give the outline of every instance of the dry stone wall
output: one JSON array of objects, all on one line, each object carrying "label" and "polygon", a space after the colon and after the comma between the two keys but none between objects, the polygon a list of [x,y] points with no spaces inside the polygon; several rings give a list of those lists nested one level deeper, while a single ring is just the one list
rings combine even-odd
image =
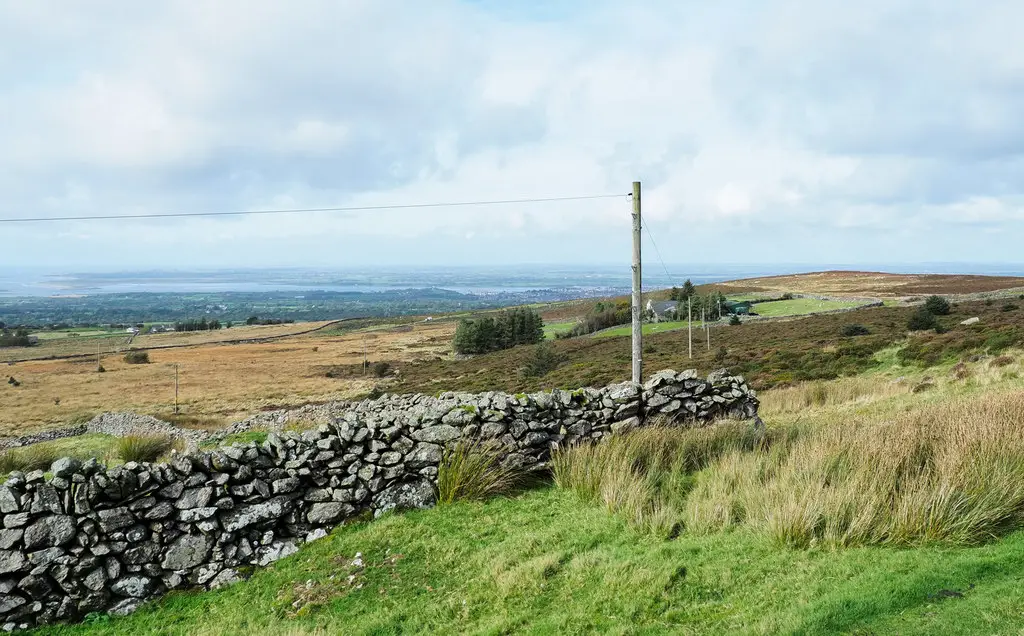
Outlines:
[{"label": "dry stone wall", "polygon": [[594,441],[659,419],[682,426],[723,417],[756,418],[758,401],[743,379],[720,371],[702,379],[694,372],[663,371],[641,387],[627,383],[603,388],[514,395],[501,393],[388,396],[335,410],[330,422],[301,433],[270,434],[264,443],[236,444],[211,451],[184,453],[165,464],[131,463],[107,468],[96,460],[59,459],[48,472],[12,473],[0,488],[0,627],[9,631],[60,621],[76,620],[92,612],[129,613],[146,600],[180,587],[216,588],[238,581],[247,567],[264,565],[296,551],[301,542],[318,539],[349,517],[433,505],[438,470],[444,451],[463,440],[494,440],[507,449],[506,462],[527,468],[544,467],[554,446]]}]

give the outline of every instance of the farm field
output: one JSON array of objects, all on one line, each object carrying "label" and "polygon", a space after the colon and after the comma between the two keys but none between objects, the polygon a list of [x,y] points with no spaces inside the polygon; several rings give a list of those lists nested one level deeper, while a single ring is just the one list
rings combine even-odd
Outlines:
[{"label": "farm field", "polygon": [[[662,333],[687,328],[688,321],[667,321],[658,323],[645,323],[642,327],[642,332],[644,335]],[[596,338],[601,338],[625,336],[631,336],[631,324],[598,331],[592,335]],[[698,320],[694,320],[692,324],[694,329],[701,328],[704,324]]]},{"label": "farm field", "polygon": [[560,333],[566,333],[572,330],[572,328],[578,323],[574,320],[566,321],[548,323],[546,322],[544,326],[544,331],[545,339],[554,339]]},{"label": "farm field", "polygon": [[770,317],[778,317],[802,315],[839,309],[854,308],[864,303],[856,301],[822,300],[808,298],[797,298],[793,299],[763,302],[754,304],[752,310],[761,316]]},{"label": "farm field", "polygon": [[[368,361],[409,362],[448,353],[454,323],[424,323],[369,331],[324,335],[316,332],[280,340],[234,344],[198,344],[211,334],[161,334],[149,341],[176,345],[176,338],[192,345],[187,347],[149,350],[150,364],[127,364],[119,353],[101,357],[105,373],[97,373],[95,357],[66,360],[30,360],[3,367],[7,376],[15,377],[21,385],[0,384],[0,434],[14,435],[84,420],[103,411],[130,410],[171,419],[174,397],[174,364],[179,366],[179,403],[185,419],[211,426],[221,425],[259,411],[289,405],[348,398],[365,392],[381,379],[353,371],[340,378],[325,375],[335,366],[357,367],[362,363],[364,345]],[[282,325],[238,333],[282,334]]]},{"label": "farm field", "polygon": [[219,342],[280,337],[322,328],[334,321],[315,322],[274,325],[245,325],[215,331],[177,332],[138,335],[132,338],[131,334],[105,331],[81,331],[81,336],[73,337],[66,331],[52,333],[40,332],[40,343],[34,347],[0,349],[0,362],[5,362],[76,356],[92,356],[119,352],[131,348],[139,349],[206,344]]}]

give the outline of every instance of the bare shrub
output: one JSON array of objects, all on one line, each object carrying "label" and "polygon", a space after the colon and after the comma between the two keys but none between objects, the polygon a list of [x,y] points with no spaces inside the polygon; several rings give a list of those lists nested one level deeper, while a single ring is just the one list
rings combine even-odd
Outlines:
[{"label": "bare shrub", "polygon": [[149,354],[147,351],[133,350],[126,353],[123,359],[128,364],[149,364],[150,362]]}]

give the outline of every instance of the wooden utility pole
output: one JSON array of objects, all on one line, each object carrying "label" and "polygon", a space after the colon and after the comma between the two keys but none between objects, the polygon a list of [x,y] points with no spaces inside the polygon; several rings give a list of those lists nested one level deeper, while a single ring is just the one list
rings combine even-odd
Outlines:
[{"label": "wooden utility pole", "polygon": [[707,314],[705,308],[702,307],[702,324],[706,333],[707,345],[707,350],[710,351],[710,328],[706,316]]},{"label": "wooden utility pole", "polygon": [[179,410],[178,401],[179,388],[178,373],[179,365],[175,362],[174,367],[175,374],[174,379],[175,394],[174,401],[174,413],[178,414]]},{"label": "wooden utility pole", "polygon": [[688,308],[688,342],[689,358],[693,359],[692,358],[692,295],[687,298]]},{"label": "wooden utility pole", "polygon": [[642,380],[642,310],[641,247],[641,184],[638,180],[632,183],[632,233],[633,237],[632,256],[632,383],[639,384]]}]

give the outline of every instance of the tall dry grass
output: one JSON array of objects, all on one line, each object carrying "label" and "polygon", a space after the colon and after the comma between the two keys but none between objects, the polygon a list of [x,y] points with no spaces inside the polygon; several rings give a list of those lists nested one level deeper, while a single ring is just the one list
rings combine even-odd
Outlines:
[{"label": "tall dry grass", "polygon": [[795,386],[770,390],[761,394],[760,414],[764,417],[799,412],[812,408],[821,408],[853,403],[867,403],[911,392],[909,384],[878,376],[874,377],[857,376],[826,381],[814,381],[801,383]]},{"label": "tall dry grass", "polygon": [[597,444],[583,444],[553,452],[551,467],[556,485],[574,492],[586,501],[599,503],[611,512],[623,516],[634,526],[662,535],[672,535],[677,531],[682,516],[681,507],[692,484],[688,477],[727,452],[748,452],[770,443],[764,431],[748,423],[726,422],[713,426],[691,429],[650,426],[623,436],[616,436]]},{"label": "tall dry grass", "polygon": [[1024,394],[991,394],[975,400],[955,398],[890,417],[863,417],[823,427],[761,453],[730,452],[706,470],[687,500],[684,525],[693,532],[711,532],[742,524],[764,533],[780,544],[801,547],[819,544],[834,546],[875,544],[908,545],[927,543],[976,544],[1024,525]]}]

